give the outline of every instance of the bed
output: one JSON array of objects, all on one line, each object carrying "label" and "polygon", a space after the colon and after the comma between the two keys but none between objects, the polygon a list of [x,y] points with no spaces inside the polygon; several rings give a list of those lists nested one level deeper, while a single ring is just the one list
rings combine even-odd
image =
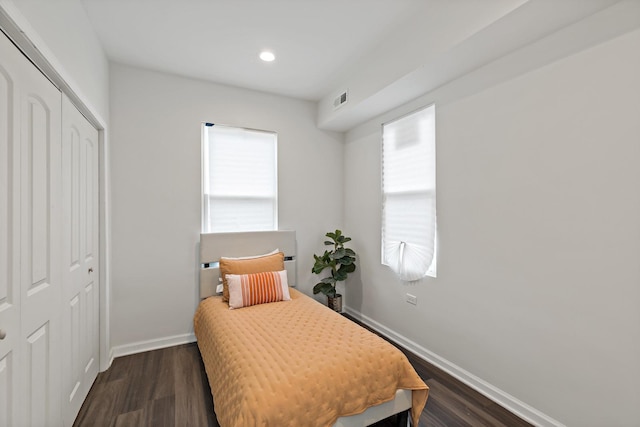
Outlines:
[{"label": "bed", "polygon": [[[366,426],[395,414],[406,425],[410,419],[415,426],[428,397],[428,388],[401,352],[386,341],[291,287],[296,284],[296,241],[294,231],[202,234],[200,244],[200,303],[194,317],[194,329],[212,392],[217,419],[222,427],[267,426],[296,426],[343,427]],[[238,307],[234,301],[234,280],[262,280],[264,273],[251,271],[242,275],[224,275],[229,278],[230,300],[226,303],[218,292],[221,268],[225,272],[224,257],[242,257],[268,253],[274,250],[283,257],[284,273],[269,273],[289,292],[284,301]]]}]

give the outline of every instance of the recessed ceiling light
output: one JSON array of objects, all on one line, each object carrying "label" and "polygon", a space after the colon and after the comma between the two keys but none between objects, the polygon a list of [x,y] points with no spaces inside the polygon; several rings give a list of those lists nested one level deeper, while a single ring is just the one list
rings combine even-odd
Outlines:
[{"label": "recessed ceiling light", "polygon": [[272,52],[268,51],[262,51],[259,56],[261,60],[265,61],[266,62],[271,62],[275,60],[275,56]]}]

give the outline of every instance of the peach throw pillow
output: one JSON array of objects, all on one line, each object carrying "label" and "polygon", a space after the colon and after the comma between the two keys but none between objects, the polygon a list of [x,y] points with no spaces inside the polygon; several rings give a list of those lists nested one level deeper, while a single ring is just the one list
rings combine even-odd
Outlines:
[{"label": "peach throw pillow", "polygon": [[229,301],[229,291],[228,282],[226,276],[230,274],[240,275],[247,274],[280,271],[284,270],[284,253],[278,251],[277,253],[264,255],[251,258],[233,258],[221,257],[219,263],[220,276],[223,281],[223,301]]}]

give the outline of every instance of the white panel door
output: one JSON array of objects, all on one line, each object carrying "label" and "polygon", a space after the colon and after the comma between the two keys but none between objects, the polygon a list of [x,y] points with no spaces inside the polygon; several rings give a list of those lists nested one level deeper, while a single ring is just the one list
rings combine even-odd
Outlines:
[{"label": "white panel door", "polygon": [[67,98],[63,96],[62,109],[63,124],[62,161],[63,248],[62,253],[63,275],[63,417],[65,425],[71,426],[98,372],[99,334],[99,317],[98,190],[98,133]]},{"label": "white panel door", "polygon": [[[11,254],[5,257],[10,277],[8,284],[2,285],[5,304],[0,326],[6,334],[0,353],[0,387],[4,387],[0,400],[8,409],[7,413],[11,420],[5,425],[28,426],[58,426],[61,422],[60,408],[61,370],[61,326],[60,322],[61,302],[61,217],[60,213],[61,179],[61,94],[4,36],[0,35],[0,62],[5,82],[9,81],[11,88],[0,100],[0,104],[13,106],[6,124],[12,131],[4,145],[10,153],[9,177],[10,181],[1,192],[10,191],[8,209],[9,213],[7,241],[11,248]],[[6,271],[2,280],[7,280]]]},{"label": "white panel door", "polygon": [[61,93],[34,67],[27,63],[21,71],[22,89],[20,98],[21,192],[20,221],[21,225],[21,319],[22,359],[26,389],[23,395],[27,413],[26,425],[39,426],[56,426],[60,424],[61,354],[61,327],[60,323],[61,303],[61,203]]},{"label": "white panel door", "polygon": [[17,397],[21,396],[22,385],[21,372],[18,367],[21,359],[20,348],[20,279],[19,251],[20,245],[19,222],[13,220],[19,216],[20,199],[19,126],[15,112],[19,110],[15,78],[16,71],[15,62],[21,60],[21,55],[13,45],[0,32],[0,249],[0,426],[16,425],[23,419],[19,411],[19,401]]}]

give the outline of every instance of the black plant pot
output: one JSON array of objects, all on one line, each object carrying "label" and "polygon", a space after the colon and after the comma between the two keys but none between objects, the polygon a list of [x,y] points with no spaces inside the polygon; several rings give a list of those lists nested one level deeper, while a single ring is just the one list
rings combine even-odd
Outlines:
[{"label": "black plant pot", "polygon": [[340,294],[335,294],[335,296],[334,297],[328,296],[328,307],[337,312],[342,312],[342,295]]}]

